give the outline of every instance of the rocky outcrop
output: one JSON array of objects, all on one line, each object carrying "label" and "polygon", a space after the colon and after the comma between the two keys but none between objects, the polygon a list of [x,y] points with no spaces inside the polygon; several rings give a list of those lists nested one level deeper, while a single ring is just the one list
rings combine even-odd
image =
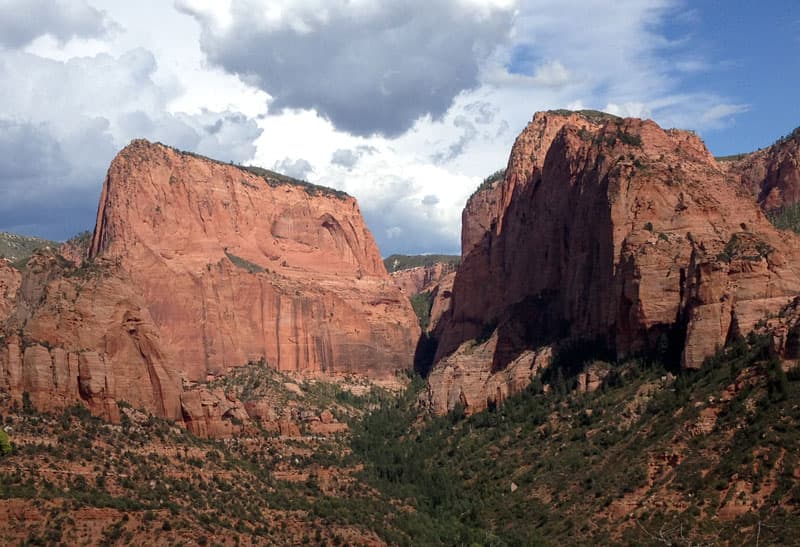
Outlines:
[{"label": "rocky outcrop", "polygon": [[396,285],[409,297],[418,294],[432,290],[444,277],[456,270],[456,266],[453,264],[438,262],[428,266],[422,266],[400,270],[391,273],[390,276]]},{"label": "rocky outcrop", "polygon": [[79,234],[71,238],[58,247],[57,253],[78,267],[82,266],[88,257],[90,244],[92,239],[92,233],[88,231]]},{"label": "rocky outcrop", "polygon": [[549,366],[552,353],[551,347],[542,347],[535,351],[525,350],[503,369],[499,371],[492,370],[492,363],[498,340],[496,333],[490,339],[482,343],[474,341],[465,342],[454,352],[439,362],[429,376],[428,392],[424,395],[423,402],[432,413],[443,414],[457,406],[461,406],[467,415],[492,407],[499,406],[506,398],[519,392],[529,385],[533,375]]},{"label": "rocky outcrop", "polygon": [[[689,132],[661,129],[654,122],[589,114],[552,112],[537,114],[515,143],[503,182],[488,191],[495,195],[496,210],[482,239],[465,253],[454,282],[451,308],[438,326],[437,370],[464,344],[495,331],[496,348],[487,355],[493,375],[501,372],[524,352],[564,339],[593,341],[622,357],[645,351],[673,351],[686,367],[697,367],[732,335],[747,332],[767,313],[775,313],[800,291],[800,256],[797,236],[775,230],[748,194],[728,171],[720,167],[699,138]],[[433,370],[431,384],[439,381]],[[474,372],[487,369],[484,362]]]},{"label": "rocky outcrop", "polygon": [[800,127],[791,134],[769,147],[747,155],[737,160],[720,162],[732,175],[740,178],[742,184],[758,201],[764,210],[770,213],[778,211],[785,207],[800,202]]},{"label": "rocky outcrop", "polygon": [[11,266],[9,261],[0,258],[0,324],[4,321],[11,312],[15,303],[17,291],[21,282],[21,275],[19,271]]},{"label": "rocky outcrop", "polygon": [[0,340],[0,388],[19,402],[26,392],[35,407],[41,410],[53,410],[83,401],[95,414],[115,422],[119,417],[117,401],[125,401],[134,406],[171,419],[180,419],[180,382],[178,374],[171,366],[171,359],[141,298],[124,272],[112,263],[99,261],[86,271],[70,268],[61,257],[49,253],[33,256],[21,281],[15,306],[5,323]]},{"label": "rocky outcrop", "polygon": [[185,391],[181,395],[181,407],[182,417],[187,429],[199,437],[208,438],[220,438],[231,437],[244,431],[246,426],[250,421],[245,405],[230,393],[225,393],[221,388],[211,389],[203,387]]},{"label": "rocky outcrop", "polygon": [[757,324],[755,330],[756,334],[766,336],[770,342],[771,353],[786,362],[791,366],[795,366],[800,358],[800,295],[786,305],[780,312],[761,319]]},{"label": "rocky outcrop", "polygon": [[432,302],[428,327],[428,332],[435,332],[442,318],[449,310],[451,303],[453,285],[456,277],[456,272],[452,271],[443,277],[430,289]]},{"label": "rocky outcrop", "polygon": [[409,298],[420,294],[427,293],[430,300],[430,315],[428,319],[426,332],[432,332],[436,327],[440,319],[449,308],[456,268],[455,264],[438,262],[428,266],[422,266],[397,271],[390,274],[393,281]]},{"label": "rocky outcrop", "polygon": [[259,175],[237,166],[223,164],[144,141],[135,141],[114,158],[105,181],[90,256],[118,261],[143,293],[147,307],[175,359],[175,367],[189,380],[199,380],[261,357],[280,370],[352,373],[375,377],[392,375],[396,370],[410,368],[419,330],[409,303],[387,276],[376,246],[354,199],[336,191],[294,182],[265,171]]}]

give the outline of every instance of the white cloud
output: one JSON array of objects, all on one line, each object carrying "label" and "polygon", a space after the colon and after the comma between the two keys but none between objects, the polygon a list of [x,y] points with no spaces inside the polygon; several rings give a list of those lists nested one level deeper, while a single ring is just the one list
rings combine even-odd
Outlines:
[{"label": "white cloud", "polygon": [[331,2],[320,0],[149,0],[76,0],[56,5],[84,9],[84,16],[33,25],[29,21],[0,19],[0,24],[23,29],[5,37],[6,50],[0,50],[0,174],[7,182],[0,197],[0,230],[25,227],[41,235],[64,237],[92,222],[102,176],[113,154],[132,137],[143,136],[228,161],[253,163],[344,190],[355,196],[383,252],[458,252],[461,210],[468,196],[486,175],[505,165],[513,140],[536,110],[559,108],[602,108],[619,114],[655,118],[660,124],[709,131],[729,124],[748,107],[711,89],[684,89],[681,78],[712,69],[713,63],[685,41],[666,38],[661,29],[666,18],[696,25],[697,12],[686,12],[683,0],[461,0],[376,2],[369,0]]},{"label": "white cloud", "polygon": [[176,86],[157,85],[153,77],[157,68],[155,56],[143,49],[135,49],[117,57],[104,53],[91,57],[73,58],[65,62],[48,59],[18,50],[0,52],[0,123],[0,156],[8,159],[0,162],[0,213],[5,229],[13,230],[31,226],[33,233],[56,239],[62,239],[91,225],[104,175],[114,154],[133,138],[143,137],[222,159],[240,162],[250,159],[255,154],[255,142],[261,132],[255,121],[235,112],[168,113],[166,104],[182,90]]},{"label": "white cloud", "polygon": [[722,104],[716,104],[712,106],[702,114],[701,119],[702,124],[706,127],[720,127],[730,124],[734,115],[749,111],[749,106],[742,104]]},{"label": "white cloud", "polygon": [[287,157],[280,161],[275,162],[272,169],[277,172],[299,180],[306,180],[313,171],[313,167],[310,162],[302,158],[292,159]]}]

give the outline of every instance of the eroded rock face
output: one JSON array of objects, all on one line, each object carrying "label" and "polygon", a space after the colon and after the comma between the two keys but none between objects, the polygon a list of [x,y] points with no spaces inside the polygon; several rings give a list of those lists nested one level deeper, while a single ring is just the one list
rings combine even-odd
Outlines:
[{"label": "eroded rock face", "polygon": [[442,318],[449,310],[451,303],[453,285],[456,277],[456,272],[452,271],[439,280],[431,289],[431,294],[432,302],[428,330],[430,332],[435,332]]},{"label": "eroded rock face", "polygon": [[774,212],[786,206],[800,202],[800,128],[787,138],[781,140],[769,147],[746,156],[736,161],[721,162],[722,167],[727,169],[735,176],[740,177],[742,185],[749,190],[766,212]]},{"label": "eroded rock face", "polygon": [[175,366],[189,380],[200,380],[263,356],[269,364],[285,371],[348,372],[379,378],[410,367],[419,330],[409,303],[387,276],[377,248],[353,198],[273,179],[269,181],[235,166],[218,163],[143,141],[134,141],[112,162],[103,190],[90,256],[117,260],[140,289],[165,344],[174,352]]},{"label": "eroded rock face", "polygon": [[20,272],[11,266],[9,261],[0,258],[0,324],[7,318],[14,306],[17,292],[21,282],[21,276]]},{"label": "eroded rock face", "polygon": [[459,405],[463,408],[467,415],[484,410],[490,406],[499,406],[509,396],[519,393],[529,385],[533,376],[549,365],[553,353],[549,347],[540,348],[536,351],[526,350],[519,355],[501,371],[492,370],[492,363],[497,344],[497,335],[482,343],[471,341],[465,342],[454,352],[439,362],[429,376],[429,387],[424,404],[428,405],[428,410],[437,414],[443,414]]},{"label": "eroded rock face", "polygon": [[390,276],[396,285],[409,297],[418,294],[432,290],[442,279],[456,269],[455,265],[438,262],[430,266],[421,266],[392,272]]},{"label": "eroded rock face", "polygon": [[[699,139],[687,131],[663,130],[651,121],[571,114],[538,113],[516,141],[503,182],[490,190],[497,208],[482,239],[466,252],[454,282],[451,308],[438,326],[437,370],[465,343],[496,330],[497,344],[487,357],[491,359],[489,370],[497,375],[524,352],[559,339],[594,340],[622,356],[666,346],[680,353],[683,366],[696,367],[735,333],[748,333],[764,314],[778,311],[800,290],[798,238],[774,229],[748,194],[728,171],[720,167]],[[436,369],[430,377],[434,393],[439,382]]]},{"label": "eroded rock face", "polygon": [[140,294],[133,288],[130,280],[116,265],[99,261],[89,270],[76,270],[65,266],[63,258],[50,254],[33,256],[19,288],[16,305],[2,328],[4,335],[0,344],[0,386],[19,402],[26,391],[34,406],[41,410],[56,410],[82,401],[96,414],[112,421],[119,420],[117,401],[124,401],[170,419],[180,419],[179,393],[181,389],[179,375],[170,365],[171,359],[145,306]]},{"label": "eroded rock face", "polygon": [[242,432],[250,420],[244,404],[231,394],[225,393],[221,388],[209,389],[202,387],[186,391],[181,394],[181,410],[184,422],[188,430],[199,437],[210,438],[221,438],[230,437]]}]

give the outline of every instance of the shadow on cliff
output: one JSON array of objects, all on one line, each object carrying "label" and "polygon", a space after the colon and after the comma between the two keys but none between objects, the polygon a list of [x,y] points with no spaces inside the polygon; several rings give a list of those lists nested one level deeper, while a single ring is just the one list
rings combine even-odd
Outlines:
[{"label": "shadow on cliff", "polygon": [[423,332],[420,337],[417,343],[414,356],[414,371],[422,377],[426,379],[433,366],[438,344],[438,339],[432,334]]}]

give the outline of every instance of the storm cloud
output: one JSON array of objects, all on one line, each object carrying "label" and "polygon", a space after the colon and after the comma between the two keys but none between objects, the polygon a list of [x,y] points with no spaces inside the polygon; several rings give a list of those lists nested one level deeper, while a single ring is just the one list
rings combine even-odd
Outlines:
[{"label": "storm cloud", "polygon": [[459,93],[478,86],[481,63],[509,36],[514,13],[510,8],[453,0],[434,2],[423,0],[402,0],[380,3],[311,1],[290,3],[286,1],[231,0],[228,24],[221,25],[210,15],[183,2],[178,4],[185,12],[195,16],[202,26],[201,47],[211,62],[257,85],[272,97],[271,110],[277,112],[289,108],[314,109],[341,130],[360,136],[376,134],[396,136],[406,131],[421,116],[442,117]]},{"label": "storm cloud", "polygon": [[142,137],[227,161],[244,162],[255,154],[255,141],[262,131],[254,121],[236,112],[169,113],[166,106],[176,91],[156,84],[153,78],[157,65],[153,54],[143,49],[136,49],[116,57],[106,54],[77,58],[62,62],[15,50],[0,52],[0,126],[0,229],[62,240],[93,225],[99,193],[107,168],[117,151],[133,139]]},{"label": "storm cloud", "polygon": [[95,38],[103,36],[114,26],[103,13],[81,0],[3,0],[0,4],[0,45],[14,48],[24,46],[41,36],[49,35],[61,42],[77,37],[88,38]]}]

